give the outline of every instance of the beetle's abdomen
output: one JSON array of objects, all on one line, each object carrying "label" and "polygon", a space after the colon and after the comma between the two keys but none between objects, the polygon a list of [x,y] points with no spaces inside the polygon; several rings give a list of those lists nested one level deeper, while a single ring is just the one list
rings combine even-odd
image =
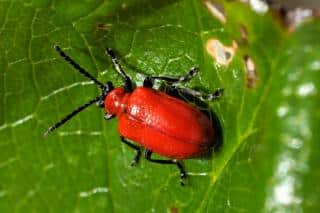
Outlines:
[{"label": "beetle's abdomen", "polygon": [[169,157],[180,159],[193,157],[202,153],[204,149],[208,149],[214,141],[214,131],[211,123],[207,116],[194,107],[178,99],[161,92],[155,90],[142,87],[137,87],[128,100],[126,113],[119,117],[119,130],[121,135],[134,141],[159,154]]}]

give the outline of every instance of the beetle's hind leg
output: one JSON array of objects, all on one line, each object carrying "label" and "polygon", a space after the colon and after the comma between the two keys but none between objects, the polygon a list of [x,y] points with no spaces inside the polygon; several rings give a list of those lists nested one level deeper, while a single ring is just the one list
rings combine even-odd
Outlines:
[{"label": "beetle's hind leg", "polygon": [[136,166],[134,165],[138,164],[139,161],[141,156],[141,149],[140,147],[136,145],[131,143],[128,141],[122,136],[120,136],[122,142],[128,146],[132,148],[136,151],[136,155],[133,160],[131,164],[131,166]]},{"label": "beetle's hind leg", "polygon": [[155,159],[151,158],[152,152],[151,150],[146,149],[144,155],[147,160],[154,163],[163,164],[174,164],[178,167],[180,174],[180,182],[183,187],[186,184],[184,183],[187,176],[186,172],[182,163],[182,162],[175,160],[167,160]]},{"label": "beetle's hind leg", "polygon": [[203,101],[215,101],[221,98],[223,94],[224,89],[222,88],[218,88],[211,93],[207,94],[205,94],[199,91],[188,88],[172,86],[169,86],[168,91],[169,89],[168,93],[170,94],[170,92],[175,92],[180,94],[198,98]]},{"label": "beetle's hind leg", "polygon": [[146,77],[143,83],[144,88],[145,87],[152,88],[154,83],[154,80],[160,80],[165,81],[168,85],[177,84],[189,81],[190,80],[195,76],[196,76],[199,71],[198,68],[193,67],[193,68],[190,69],[187,74],[181,76],[175,77],[157,76],[150,76]]}]

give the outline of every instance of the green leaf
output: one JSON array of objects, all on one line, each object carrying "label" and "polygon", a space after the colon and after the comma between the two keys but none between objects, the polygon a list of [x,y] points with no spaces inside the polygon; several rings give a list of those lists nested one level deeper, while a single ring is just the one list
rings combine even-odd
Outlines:
[{"label": "green leaf", "polygon": [[[271,14],[259,15],[251,11],[248,6],[237,2],[223,1],[227,23],[223,24],[212,15],[204,2],[193,0],[181,0],[149,1],[145,0],[115,1],[39,1],[24,2],[11,0],[0,2],[0,176],[0,212],[7,212],[153,212],[240,212],[244,211],[315,212],[319,207],[320,188],[317,183],[320,177],[317,169],[320,155],[318,125],[320,114],[318,107],[319,99],[320,44],[319,40],[320,26],[318,21],[309,22],[292,34],[286,33]],[[200,67],[200,74],[185,86],[210,92],[219,87],[226,89],[224,95],[219,101],[210,103],[210,109],[216,113],[222,127],[223,143],[210,159],[191,159],[184,162],[189,175],[186,187],[180,187],[177,167],[152,164],[143,159],[137,167],[129,167],[135,152],[121,143],[117,131],[117,120],[104,121],[102,111],[93,106],[84,111],[46,138],[42,135],[48,127],[77,107],[99,94],[99,88],[71,68],[53,49],[53,45],[59,45],[74,59],[102,82],[111,81],[120,86],[122,81],[112,68],[110,59],[104,54],[105,48],[112,47],[120,59],[123,67],[139,86],[146,75],[161,75],[176,76],[184,74],[193,66]],[[216,39],[226,46],[238,43],[236,54],[227,66],[220,65],[206,50],[209,39]],[[243,59],[246,54],[252,59],[256,67],[255,85],[248,86],[247,73]],[[241,32],[240,28],[246,29],[247,39]]]}]

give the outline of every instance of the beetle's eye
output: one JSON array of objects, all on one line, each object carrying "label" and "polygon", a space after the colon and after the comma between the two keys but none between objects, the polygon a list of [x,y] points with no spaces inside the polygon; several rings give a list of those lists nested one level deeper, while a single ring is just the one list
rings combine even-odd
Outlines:
[{"label": "beetle's eye", "polygon": [[109,92],[113,90],[114,88],[112,83],[108,81],[104,87],[102,92],[105,97]]},{"label": "beetle's eye", "polygon": [[107,93],[113,90],[114,88],[113,84],[111,83],[113,82],[108,81],[106,84],[104,91],[105,92]]}]

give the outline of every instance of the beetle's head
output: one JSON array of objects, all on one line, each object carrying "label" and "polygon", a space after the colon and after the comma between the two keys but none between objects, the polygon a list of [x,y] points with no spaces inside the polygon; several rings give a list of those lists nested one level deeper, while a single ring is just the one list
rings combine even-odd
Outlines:
[{"label": "beetle's head", "polygon": [[115,88],[105,96],[104,102],[104,106],[106,114],[106,119],[110,118],[124,111],[126,106],[126,101],[127,93],[123,87],[117,87]]},{"label": "beetle's head", "polygon": [[102,108],[105,108],[105,100],[107,96],[114,88],[113,84],[111,83],[113,82],[108,81],[102,89],[102,93],[98,102],[96,103],[97,105],[98,106]]}]

